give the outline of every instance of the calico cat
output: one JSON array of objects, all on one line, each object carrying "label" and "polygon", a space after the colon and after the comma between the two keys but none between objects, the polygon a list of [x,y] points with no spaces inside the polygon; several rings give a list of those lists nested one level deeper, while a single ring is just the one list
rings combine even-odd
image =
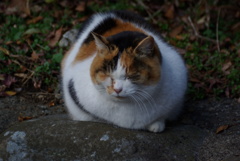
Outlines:
[{"label": "calico cat", "polygon": [[173,48],[163,41],[159,33],[154,30],[144,19],[137,15],[126,11],[112,11],[110,12],[94,14],[91,18],[84,23],[80,31],[76,42],[66,54],[61,64],[62,70],[62,79],[64,98],[67,109],[71,116],[74,120],[107,122],[124,128],[137,129],[146,129],[153,132],[160,132],[164,130],[165,126],[165,120],[175,118],[181,109],[187,85],[187,71],[184,62],[180,56]]}]

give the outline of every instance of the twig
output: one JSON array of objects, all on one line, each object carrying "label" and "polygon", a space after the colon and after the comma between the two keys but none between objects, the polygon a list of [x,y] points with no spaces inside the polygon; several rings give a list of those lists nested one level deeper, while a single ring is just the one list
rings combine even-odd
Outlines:
[{"label": "twig", "polygon": [[31,45],[29,41],[30,40],[25,40],[30,48],[31,48],[32,52],[34,52],[34,50]]},{"label": "twig", "polygon": [[199,34],[194,25],[192,21],[190,16],[188,16],[188,20],[190,23],[190,24],[194,31],[194,35],[198,38],[208,41],[213,42],[211,43],[216,43],[216,40],[211,39],[203,36]]},{"label": "twig", "polygon": [[216,39],[217,47],[218,51],[220,51],[219,38],[218,32],[219,28],[219,18],[221,10],[221,7],[218,11],[218,14],[216,28]]},{"label": "twig", "polygon": [[35,72],[32,71],[30,75],[26,78],[22,84],[23,87],[31,78],[32,78],[35,73]]},{"label": "twig", "polygon": [[[139,5],[143,7],[147,13],[149,17],[153,22],[153,23],[157,23],[157,21],[158,20],[154,19],[155,13],[154,15],[150,12],[152,12],[150,8],[144,4],[142,0],[139,0],[137,1],[138,5]],[[157,12],[158,12],[158,11],[157,10]]]}]

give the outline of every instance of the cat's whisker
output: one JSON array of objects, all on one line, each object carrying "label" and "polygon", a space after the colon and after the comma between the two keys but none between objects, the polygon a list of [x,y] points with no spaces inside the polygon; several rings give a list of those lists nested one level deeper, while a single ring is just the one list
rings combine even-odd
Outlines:
[{"label": "cat's whisker", "polygon": [[141,107],[141,106],[138,100],[137,101],[137,97],[136,99],[133,95],[131,96],[130,97],[133,102],[136,108],[137,107]]},{"label": "cat's whisker", "polygon": [[155,101],[151,95],[145,91],[141,90],[137,90],[137,93],[144,97],[150,105],[151,108],[157,108],[157,105]]},{"label": "cat's whisker", "polygon": [[136,97],[139,101],[140,103],[141,101],[142,106],[141,106],[147,114],[148,117],[150,117],[150,114],[148,109],[146,105],[142,99],[143,98],[148,99],[139,93],[137,92],[134,94],[138,97]]},{"label": "cat's whisker", "polygon": [[140,108],[141,111],[144,112],[141,105],[141,102],[139,102],[139,99],[133,95],[130,96],[136,104],[135,103],[135,107]]}]

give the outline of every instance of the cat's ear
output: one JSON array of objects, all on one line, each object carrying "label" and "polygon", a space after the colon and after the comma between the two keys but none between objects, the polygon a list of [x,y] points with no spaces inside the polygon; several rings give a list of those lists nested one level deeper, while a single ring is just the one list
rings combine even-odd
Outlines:
[{"label": "cat's ear", "polygon": [[142,57],[151,56],[153,54],[154,50],[154,45],[155,47],[154,40],[151,36],[149,36],[145,38],[141,41],[139,43],[135,49],[134,50],[134,54],[135,52],[137,56]]},{"label": "cat's ear", "polygon": [[95,40],[95,42],[96,46],[99,51],[104,51],[109,50],[108,43],[109,45],[109,43],[106,38],[96,33],[93,32],[91,33]]}]

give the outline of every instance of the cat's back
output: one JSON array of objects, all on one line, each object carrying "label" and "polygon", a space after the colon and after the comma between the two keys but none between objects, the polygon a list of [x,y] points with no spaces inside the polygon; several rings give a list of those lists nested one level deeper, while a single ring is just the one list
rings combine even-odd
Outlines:
[{"label": "cat's back", "polygon": [[143,18],[138,15],[131,12],[125,11],[109,11],[111,12],[98,13],[93,15],[84,23],[79,31],[76,42],[74,44],[67,54],[65,56],[62,62],[62,68],[63,68],[72,64],[75,64],[84,60],[92,56],[96,53],[96,46],[94,40],[94,38],[91,33],[96,33],[105,37],[107,37],[126,31],[135,31],[143,33],[149,36],[149,32],[153,33],[154,36],[160,36]]}]

